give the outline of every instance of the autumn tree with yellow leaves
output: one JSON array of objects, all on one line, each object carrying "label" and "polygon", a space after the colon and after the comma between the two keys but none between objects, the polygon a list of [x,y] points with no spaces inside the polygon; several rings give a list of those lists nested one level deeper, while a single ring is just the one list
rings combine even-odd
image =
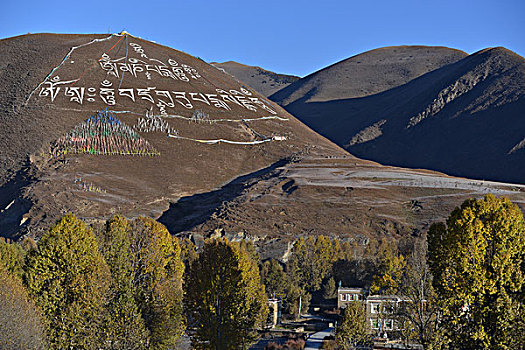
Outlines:
[{"label": "autumn tree with yellow leaves", "polygon": [[451,347],[457,349],[521,349],[525,341],[525,334],[517,330],[522,329],[525,315],[523,308],[525,285],[524,274],[525,222],[521,210],[506,198],[497,198],[490,194],[482,199],[465,201],[460,208],[454,210],[445,224],[434,224],[428,232],[429,253],[429,265],[434,278],[433,283],[438,295],[442,312],[442,324],[446,329],[451,342]]},{"label": "autumn tree with yellow leaves", "polygon": [[206,241],[202,251],[196,260],[191,263],[185,283],[188,320],[194,329],[192,340],[195,349],[247,349],[256,337],[255,330],[262,325],[266,319],[268,312],[267,300],[264,286],[260,283],[259,269],[251,254],[242,249],[239,244],[223,239]]},{"label": "autumn tree with yellow leaves", "polygon": [[45,347],[45,329],[40,310],[34,304],[22,284],[23,251],[18,244],[7,242],[0,238],[0,349],[41,349]]},{"label": "autumn tree with yellow leaves", "polygon": [[170,349],[176,346],[185,328],[185,323],[182,307],[182,282],[184,267],[181,257],[181,249],[177,239],[172,237],[164,226],[152,219],[143,217],[130,221],[120,216],[115,216],[107,221],[104,231],[100,234],[101,248],[112,275],[106,322],[106,342],[112,344],[111,349]]},{"label": "autumn tree with yellow leaves", "polygon": [[99,252],[97,242],[92,231],[87,228],[84,223],[73,215],[69,214],[63,218],[47,233],[39,241],[37,250],[33,250],[27,255],[25,270],[25,284],[30,294],[41,309],[46,320],[47,332],[47,340],[51,349],[77,348],[81,349],[102,347],[100,335],[104,317],[104,309],[109,288],[110,274],[108,267],[103,257]]},{"label": "autumn tree with yellow leaves", "polygon": [[388,242],[382,239],[378,252],[379,257],[377,271],[373,278],[371,288],[372,293],[377,294],[400,294],[400,283],[407,265],[405,257],[397,252],[392,246],[391,242]]}]

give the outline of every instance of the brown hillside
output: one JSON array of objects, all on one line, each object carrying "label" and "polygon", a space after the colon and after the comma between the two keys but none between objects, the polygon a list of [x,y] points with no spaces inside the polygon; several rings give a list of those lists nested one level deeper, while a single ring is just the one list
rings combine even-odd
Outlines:
[{"label": "brown hillside", "polygon": [[446,65],[457,61],[467,56],[465,52],[444,47],[420,46],[395,46],[376,49],[362,53],[336,63],[307,76],[274,94],[271,99],[284,106],[299,100],[303,102],[317,102],[351,98],[358,98],[379,93],[404,84],[417,77]]},{"label": "brown hillside", "polygon": [[173,203],[160,219],[172,232],[188,235],[197,243],[202,243],[203,238],[223,236],[233,240],[248,239],[256,242],[263,258],[270,257],[286,259],[295,239],[300,236],[325,235],[366,245],[370,238],[382,238],[400,240],[424,234],[432,223],[445,220],[453,209],[468,198],[480,197],[488,193],[508,197],[523,209],[525,205],[525,186],[497,183],[445,176],[436,172],[389,167],[351,157],[327,157],[307,156],[295,161],[283,164],[245,179],[238,179],[212,192],[181,198],[177,203]]},{"label": "brown hillside", "polygon": [[[312,99],[305,95],[286,105],[287,110],[318,132],[344,147],[356,156],[391,165],[414,168],[423,168],[437,170],[451,175],[506,182],[525,183],[525,154],[524,150],[525,126],[523,112],[525,105],[525,59],[504,48],[493,48],[481,51],[420,76],[405,83],[378,93],[339,99],[343,94],[334,95],[332,99],[314,103],[313,98],[319,99],[315,93]],[[343,85],[347,78],[335,73],[332,78],[332,83],[339,82]],[[302,85],[300,80],[272,97],[274,97],[293,87]],[[366,86],[367,79],[364,75],[361,79]],[[388,85],[385,77],[384,87]]]},{"label": "brown hillside", "polygon": [[97,222],[117,212],[128,217],[144,215],[160,219],[174,234],[189,235],[198,243],[207,236],[227,236],[233,239],[248,238],[255,240],[264,256],[283,257],[296,236],[314,234],[335,235],[365,244],[368,237],[384,236],[398,239],[423,233],[430,223],[442,219],[466,198],[491,193],[508,196],[522,206],[525,202],[523,186],[500,184],[454,178],[433,172],[392,168],[356,158],[312,131],[282,109],[227,74],[187,54],[128,35],[66,35],[43,34],[18,37],[0,41],[1,62],[0,138],[2,160],[0,190],[0,227],[4,236],[18,237],[28,232],[36,237],[60,216],[71,211],[89,222]]},{"label": "brown hillside", "polygon": [[[117,211],[129,216],[144,214],[157,217],[168,207],[168,202],[184,195],[208,191],[240,175],[266,167],[279,160],[308,150],[312,152],[344,154],[343,150],[313,132],[282,109],[247,86],[243,86],[229,75],[188,54],[129,35],[73,35],[39,34],[21,36],[0,41],[0,149],[0,192],[0,225],[4,234],[18,230],[20,225],[29,228],[54,220],[58,215],[72,211],[83,217],[105,217]],[[103,120],[91,119],[98,111],[108,109],[108,114]]]},{"label": "brown hillside", "polygon": [[296,76],[276,73],[258,67],[245,65],[232,61],[220,63],[215,62],[211,63],[214,66],[225,71],[241,81],[245,83],[260,93],[265,96],[269,96],[296,81],[300,79],[300,78]]}]

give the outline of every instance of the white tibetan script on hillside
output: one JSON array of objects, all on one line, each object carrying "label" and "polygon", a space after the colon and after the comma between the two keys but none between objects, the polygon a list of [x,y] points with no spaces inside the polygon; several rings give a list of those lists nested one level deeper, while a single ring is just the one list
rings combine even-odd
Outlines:
[{"label": "white tibetan script on hillside", "polygon": [[[152,79],[169,79],[189,83],[193,80],[198,80],[202,78],[201,74],[194,68],[188,65],[169,58],[164,62],[158,59],[149,57],[141,45],[130,41],[128,49],[140,57],[136,58],[125,56],[117,58],[112,58],[105,52],[95,65],[104,72],[105,79],[101,81],[99,86],[79,86],[85,73],[93,67],[88,68],[79,78],[63,80],[59,75],[48,76],[40,85],[39,98],[48,98],[50,102],[54,103],[60,99],[81,105],[98,102],[102,102],[109,106],[114,106],[120,103],[128,102],[134,103],[145,101],[159,108],[161,114],[166,114],[168,109],[180,108],[180,106],[186,109],[202,108],[204,105],[229,111],[236,106],[255,112],[263,110],[273,115],[278,114],[270,106],[243,87],[237,89],[225,89],[217,88],[210,93],[195,91],[192,84],[188,92],[155,87]],[[132,82],[137,78],[146,78],[139,82]],[[125,74],[127,80],[123,80]]]}]

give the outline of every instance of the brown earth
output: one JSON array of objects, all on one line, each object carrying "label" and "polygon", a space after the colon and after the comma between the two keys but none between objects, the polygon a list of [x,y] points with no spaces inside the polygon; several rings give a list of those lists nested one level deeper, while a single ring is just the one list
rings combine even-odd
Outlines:
[{"label": "brown earth", "polygon": [[[309,129],[281,108],[219,70],[187,54],[131,36],[39,34],[18,37],[0,41],[1,84],[0,117],[1,166],[0,171],[0,225],[3,235],[15,237],[28,233],[37,237],[61,215],[71,211],[89,222],[98,222],[117,212],[128,217],[145,215],[157,218],[174,234],[189,235],[197,242],[210,235],[252,239],[258,242],[264,256],[286,257],[286,252],[297,235],[328,234],[366,243],[368,237],[386,236],[395,238],[421,234],[430,223],[443,218],[466,198],[491,193],[509,196],[521,205],[525,202],[522,186],[492,183],[449,177],[435,172],[387,167],[368,161],[360,160]],[[138,132],[161,155],[151,156],[76,154],[57,154],[52,144],[98,111],[106,108],[116,112],[115,117]],[[164,131],[146,132],[139,127],[140,118],[169,124],[171,137]],[[128,90],[115,94],[114,105],[107,97],[108,81],[115,89],[133,89],[135,100],[130,99]],[[175,60],[178,66],[186,65],[187,80],[168,74]],[[140,88],[155,87],[154,104],[139,97]],[[140,65],[138,59],[146,62],[135,76],[126,69],[126,62]],[[203,143],[198,141],[218,139],[246,142],[255,144]],[[74,100],[74,87],[85,88],[82,104]],[[89,43],[95,38],[107,40],[92,43],[76,49],[63,61],[72,47]],[[205,120],[192,119],[197,109],[206,114]],[[115,63],[98,61],[106,53]],[[171,106],[163,91],[169,91],[174,100]],[[113,75],[108,67],[118,67],[119,76]],[[182,99],[174,92],[185,92],[188,102]]]},{"label": "brown earth", "polygon": [[211,64],[219,69],[221,69],[230,74],[234,77],[245,83],[263,95],[267,97],[291,84],[292,83],[300,79],[300,77],[290,75],[275,73],[264,69],[260,67],[246,65],[232,61],[220,63],[215,62],[211,63]]},{"label": "brown earth", "polygon": [[[21,221],[28,230],[46,226],[62,214],[71,211],[85,218],[102,218],[117,212],[130,216],[142,214],[157,217],[167,208],[169,202],[185,195],[208,191],[240,175],[258,170],[284,158],[307,151],[342,155],[346,152],[309,129],[278,106],[248,87],[244,87],[229,75],[190,55],[128,35],[73,35],[40,34],[21,36],[0,41],[0,146],[2,150],[0,168],[1,204],[0,224],[5,235],[17,232]],[[83,154],[58,156],[50,155],[50,145],[78,124],[105,107],[119,113],[114,116],[130,127],[137,126],[138,118],[145,118],[147,112],[163,120],[180,138],[169,138],[166,132],[138,132],[159,152],[160,156],[128,156]],[[238,145],[225,143],[207,144],[194,141],[218,139],[237,142],[270,141],[259,144]],[[206,120],[192,122],[191,118],[196,110],[206,113]],[[84,88],[82,104],[74,100],[75,88]],[[114,94],[114,104],[105,97],[109,83]],[[139,96],[139,89],[152,88],[150,96]],[[134,75],[125,69],[132,63],[136,65]],[[129,91],[117,90],[133,88],[134,100],[129,97]],[[74,50],[66,57],[71,47],[83,45]],[[175,95],[174,90],[187,95]],[[161,106],[166,112],[161,117]]]},{"label": "brown earth", "polygon": [[366,245],[370,238],[384,238],[397,240],[423,234],[433,222],[442,221],[467,198],[480,197],[488,193],[508,197],[523,209],[525,205],[525,186],[457,178],[426,170],[412,170],[384,166],[350,156],[334,157],[306,156],[290,162],[282,163],[250,177],[240,178],[213,192],[186,197],[171,205],[169,210],[159,219],[172,233],[192,237],[195,242],[200,243],[207,237],[227,237],[232,240],[248,238],[258,243],[263,258],[271,257],[285,260],[294,241],[298,236],[325,235]]},{"label": "brown earth", "polygon": [[422,46],[396,46],[380,48],[362,53],[343,60],[313,73],[274,94],[271,99],[278,102],[284,107],[299,100],[303,102],[319,102],[362,97],[376,94],[404,84],[422,75],[466,57],[468,54],[459,50],[444,47]]},{"label": "brown earth", "polygon": [[525,58],[503,48],[490,48],[465,57],[464,53],[453,49],[425,47],[393,47],[375,50],[353,57],[305,77],[271,96],[273,100],[281,104],[291,113],[313,129],[340,145],[356,156],[395,166],[432,169],[456,176],[525,184],[525,120],[522,113],[525,108]]}]

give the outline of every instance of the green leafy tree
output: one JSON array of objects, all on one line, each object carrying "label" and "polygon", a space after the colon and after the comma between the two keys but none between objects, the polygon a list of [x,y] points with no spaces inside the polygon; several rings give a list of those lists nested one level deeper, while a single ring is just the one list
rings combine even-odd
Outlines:
[{"label": "green leafy tree", "polygon": [[347,350],[357,349],[358,345],[365,345],[369,340],[369,323],[367,322],[366,311],[363,303],[356,301],[354,302],[350,302],[344,310],[341,322],[336,331],[336,341],[340,348]]},{"label": "green leafy tree", "polygon": [[256,336],[254,330],[266,320],[268,309],[264,286],[260,281],[258,266],[249,253],[240,248],[239,244],[232,243],[227,240],[207,240],[198,258],[191,264],[185,284],[186,288],[186,302],[189,319],[193,320],[196,330],[192,338],[193,346],[198,349],[246,349]]},{"label": "green leafy tree", "polygon": [[310,305],[311,299],[311,294],[307,292],[302,288],[296,284],[290,282],[287,286],[285,301],[284,309],[287,314],[292,315],[297,318],[308,311]]},{"label": "green leafy tree", "polygon": [[73,348],[78,349],[89,349],[101,347],[100,341],[101,327],[110,279],[108,267],[99,251],[94,234],[78,219],[73,215],[69,214],[63,218],[39,241],[37,250],[33,250],[28,254],[26,264],[25,284],[31,295],[36,301],[37,305],[41,308],[47,322],[47,337],[50,348],[55,349]]},{"label": "green leafy tree", "polygon": [[181,258],[181,249],[177,239],[173,238],[163,225],[152,219],[140,217],[132,222],[130,234],[130,257],[132,264],[131,278],[136,302],[140,313],[150,334],[150,347],[154,349],[169,349],[175,347],[185,328],[185,322],[182,305],[183,297],[182,285],[184,270],[184,265]]},{"label": "green leafy tree", "polygon": [[20,279],[8,271],[4,266],[0,265],[0,349],[12,350],[25,349],[40,349],[44,348],[45,342],[45,333],[40,311],[30,299],[25,290]]},{"label": "green leafy tree", "polygon": [[336,297],[337,295],[337,288],[335,280],[333,277],[330,277],[324,286],[323,297],[325,299],[332,299]]},{"label": "green leafy tree", "polygon": [[322,282],[331,270],[333,262],[338,258],[334,253],[331,241],[326,236],[319,236],[316,238],[310,235],[306,240],[302,237],[296,241],[292,249],[292,253],[287,264],[287,271],[293,281],[296,281],[299,286],[309,292],[312,292],[320,290]]},{"label": "green leafy tree", "polygon": [[282,298],[286,296],[287,290],[289,283],[288,279],[282,265],[276,259],[270,259],[263,262],[261,269],[261,278],[264,285],[269,296],[274,296]]},{"label": "green leafy tree", "polygon": [[101,248],[111,272],[112,278],[110,297],[108,303],[104,330],[106,339],[107,348],[114,349],[146,349],[149,345],[149,334],[135,299],[136,292],[133,279],[134,262],[131,253],[131,225],[124,217],[115,216],[107,221],[103,234]]},{"label": "green leafy tree", "polygon": [[22,278],[23,272],[24,260],[25,252],[19,244],[11,242],[1,237],[0,238],[0,265],[6,268],[7,271],[20,278]]},{"label": "green leafy tree", "polygon": [[466,200],[460,208],[456,208],[449,217],[446,224],[434,224],[428,232],[430,269],[435,278],[433,283],[440,300],[443,313],[443,323],[455,349],[505,349],[520,348],[525,342],[523,334],[513,337],[516,328],[522,321],[524,279],[523,268],[523,254],[525,246],[525,224],[521,210],[506,198],[498,198],[488,194],[483,200]]},{"label": "green leafy tree", "polygon": [[173,238],[163,225],[151,219],[141,217],[131,222],[120,216],[114,216],[108,221],[100,233],[101,248],[110,269],[112,277],[111,291],[106,320],[106,344],[111,344],[110,349],[170,349],[176,346],[185,328],[182,306],[182,280],[184,269],[181,256],[181,249],[177,239]]},{"label": "green leafy tree", "polygon": [[196,245],[188,238],[182,238],[179,243],[181,247],[181,258],[187,268],[193,261],[195,261],[196,260],[198,256],[197,249]]}]

